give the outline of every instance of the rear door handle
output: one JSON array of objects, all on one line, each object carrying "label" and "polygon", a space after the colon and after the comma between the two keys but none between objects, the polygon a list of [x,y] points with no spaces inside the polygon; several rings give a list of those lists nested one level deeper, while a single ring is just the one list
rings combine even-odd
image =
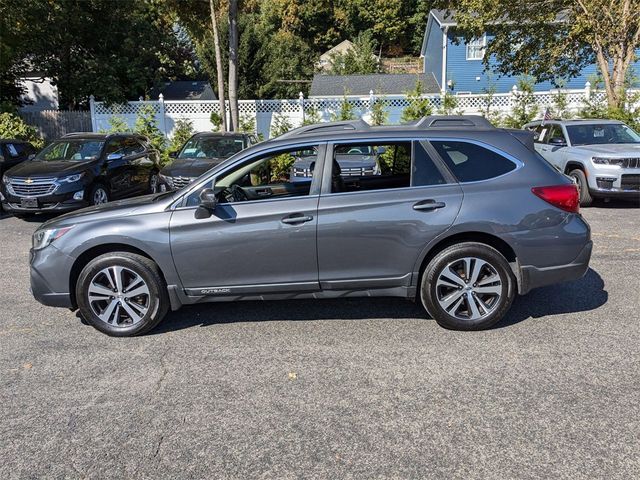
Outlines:
[{"label": "rear door handle", "polygon": [[419,211],[431,211],[445,207],[447,205],[443,202],[437,202],[432,199],[421,201],[413,205],[413,209]]},{"label": "rear door handle", "polygon": [[287,224],[294,224],[305,223],[310,221],[313,220],[313,217],[309,215],[299,214],[292,214],[282,219],[281,222]]}]

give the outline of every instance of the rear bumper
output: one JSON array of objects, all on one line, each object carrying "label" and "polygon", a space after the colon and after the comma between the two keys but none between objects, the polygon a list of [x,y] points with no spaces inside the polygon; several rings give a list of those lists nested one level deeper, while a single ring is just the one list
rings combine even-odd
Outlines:
[{"label": "rear bumper", "polygon": [[521,266],[520,271],[519,293],[523,295],[535,288],[541,287],[568,281],[576,280],[584,276],[588,269],[592,250],[592,241],[589,241],[574,260],[570,264],[540,268],[533,266]]}]

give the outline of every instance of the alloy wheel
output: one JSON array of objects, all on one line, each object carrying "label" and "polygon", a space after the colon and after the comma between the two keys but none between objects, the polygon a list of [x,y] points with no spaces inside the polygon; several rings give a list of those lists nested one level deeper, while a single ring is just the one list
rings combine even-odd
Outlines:
[{"label": "alloy wheel", "polygon": [[437,277],[436,288],[437,301],[442,309],[450,315],[461,320],[476,320],[484,318],[493,313],[499,304],[502,293],[502,281],[495,267],[486,261],[475,257],[465,257],[454,261],[447,264]]},{"label": "alloy wheel", "polygon": [[98,188],[94,191],[93,196],[93,203],[94,205],[98,205],[103,204],[108,202],[108,196],[106,192],[103,188]]},{"label": "alloy wheel", "polygon": [[120,327],[128,327],[136,324],[141,321],[148,311],[150,306],[150,291],[148,286],[141,276],[129,268],[118,266],[110,266],[99,271],[92,279],[89,285],[87,293],[90,307],[95,315],[102,321],[110,325]]}]

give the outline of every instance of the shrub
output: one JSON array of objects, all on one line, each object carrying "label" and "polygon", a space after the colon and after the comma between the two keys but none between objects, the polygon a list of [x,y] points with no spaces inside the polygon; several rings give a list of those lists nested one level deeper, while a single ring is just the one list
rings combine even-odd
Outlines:
[{"label": "shrub", "polygon": [[442,97],[441,105],[438,111],[439,114],[446,115],[452,115],[455,109],[458,105],[458,101],[456,97],[455,97],[448,89]]},{"label": "shrub", "polygon": [[140,109],[137,116],[134,128],[135,133],[146,136],[150,141],[153,147],[159,151],[164,153],[166,145],[166,140],[164,135],[158,127],[157,122],[155,108],[151,105],[143,105]]},{"label": "shrub", "polygon": [[339,111],[336,112],[331,115],[331,119],[334,121],[347,121],[355,119],[355,113],[352,105],[347,98],[345,94],[341,103]]},{"label": "shrub", "polygon": [[403,110],[401,117],[401,122],[408,122],[421,119],[426,116],[431,115],[432,109],[429,99],[422,96],[422,85],[420,81],[417,81],[414,90],[407,92],[407,100],[409,101],[409,105]]},{"label": "shrub", "polygon": [[389,115],[386,109],[386,98],[383,96],[375,99],[373,104],[371,107],[371,125],[378,126],[386,124],[388,121],[388,117]]},{"label": "shrub", "polygon": [[25,123],[23,119],[16,115],[11,113],[0,113],[0,138],[13,138],[31,142],[36,148],[41,148],[44,144],[44,140],[40,137],[36,128]]},{"label": "shrub", "polygon": [[308,110],[310,111],[305,112],[305,116],[302,122],[301,126],[316,124],[321,122],[321,116],[317,108],[313,107]]},{"label": "shrub", "polygon": [[222,119],[221,115],[214,111],[210,115],[210,120],[213,126],[212,129],[215,132],[219,131],[221,127],[222,123]]},{"label": "shrub", "polygon": [[273,138],[283,134],[291,130],[293,126],[287,116],[282,114],[275,113],[273,116],[273,119],[270,132],[270,136]]},{"label": "shrub", "polygon": [[191,136],[195,133],[193,126],[192,121],[188,119],[179,119],[176,121],[174,133],[168,148],[168,153],[178,152]]},{"label": "shrub", "polygon": [[132,132],[128,124],[124,118],[120,116],[114,115],[108,119],[109,129],[101,129],[99,133],[123,133]]},{"label": "shrub", "polygon": [[505,126],[512,128],[520,128],[534,119],[538,114],[539,108],[537,105],[535,97],[533,94],[533,81],[528,77],[523,77],[517,82],[518,91],[515,95],[512,111],[505,119]]}]

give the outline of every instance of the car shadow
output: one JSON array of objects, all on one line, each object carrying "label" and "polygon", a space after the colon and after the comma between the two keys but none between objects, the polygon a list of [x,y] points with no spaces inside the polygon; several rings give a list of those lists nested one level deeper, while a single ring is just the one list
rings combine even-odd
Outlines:
[{"label": "car shadow", "polygon": [[[385,319],[389,318],[408,319],[429,319],[428,314],[414,302],[396,298],[342,298],[344,299],[257,301],[210,303],[186,306],[175,312],[170,312],[162,323],[150,333],[151,335],[190,328],[198,326],[205,327],[213,325],[246,322],[271,321],[348,320]],[[537,289],[522,297],[517,297],[506,317],[493,328],[505,328],[525,320],[540,318],[545,316],[593,310],[608,302],[608,294],[604,289],[604,282],[598,273],[591,268],[582,279],[573,282]]]},{"label": "car shadow", "polygon": [[[597,198],[594,200],[593,207],[608,209],[627,209],[640,208],[640,191],[637,199],[601,199]],[[581,207],[581,209],[587,210],[591,207]]]}]

